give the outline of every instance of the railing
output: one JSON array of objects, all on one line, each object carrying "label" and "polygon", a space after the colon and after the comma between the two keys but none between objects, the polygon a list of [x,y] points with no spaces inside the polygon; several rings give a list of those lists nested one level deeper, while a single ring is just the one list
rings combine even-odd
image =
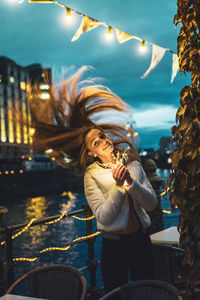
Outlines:
[{"label": "railing", "polygon": [[[96,271],[98,266],[98,262],[95,258],[94,249],[94,243],[97,235],[101,235],[99,232],[95,233],[93,231],[92,217],[92,213],[88,205],[84,205],[82,209],[78,210],[68,213],[67,212],[61,216],[57,215],[36,220],[34,220],[31,222],[17,225],[9,226],[4,226],[4,221],[5,217],[8,212],[6,208],[0,206],[0,237],[1,240],[4,235],[5,241],[1,242],[0,247],[0,296],[4,294],[6,289],[14,282],[14,268],[20,260],[13,259],[13,234],[17,231],[23,232],[23,229],[29,228],[34,226],[48,224],[62,218],[71,217],[75,217],[80,214],[85,217],[87,230],[85,236],[80,238],[76,239],[70,243],[65,248],[69,247],[70,248],[73,244],[84,241],[87,241],[88,247],[88,258],[87,265],[79,269],[82,271],[89,270],[89,275],[90,283],[89,292],[90,296],[89,299],[98,299],[101,293],[101,288],[97,287],[96,278]],[[39,253],[34,259],[51,251],[60,250],[56,248],[47,248]],[[1,250],[1,245],[5,244],[5,262],[2,261]],[[2,279],[4,278],[3,274],[6,273],[5,280]],[[21,261],[25,261],[22,258]]]}]

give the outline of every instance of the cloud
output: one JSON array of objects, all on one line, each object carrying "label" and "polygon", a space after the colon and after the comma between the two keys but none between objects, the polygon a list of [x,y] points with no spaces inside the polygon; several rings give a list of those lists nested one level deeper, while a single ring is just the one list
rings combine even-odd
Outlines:
[{"label": "cloud", "polygon": [[164,106],[153,106],[153,107],[146,110],[140,111],[135,110],[132,115],[135,122],[136,129],[137,128],[149,128],[152,130],[153,128],[162,129],[167,129],[174,123],[175,123],[176,108],[172,106],[166,105],[162,105]]}]

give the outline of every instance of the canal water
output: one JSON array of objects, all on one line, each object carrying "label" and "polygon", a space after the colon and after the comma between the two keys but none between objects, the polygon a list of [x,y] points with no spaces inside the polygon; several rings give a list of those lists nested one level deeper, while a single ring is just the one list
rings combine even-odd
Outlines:
[{"label": "canal water", "polygon": [[[13,240],[13,255],[15,258],[20,257],[36,257],[40,250],[49,247],[63,247],[76,238],[86,235],[86,222],[72,218],[66,218],[54,224],[35,226],[31,228],[20,236]],[[6,224],[12,225],[19,224],[29,221],[33,218],[39,219],[44,217],[62,214],[63,212],[67,210],[69,201],[71,202],[70,211],[73,211],[81,208],[83,204],[87,204],[85,197],[83,193],[73,194],[73,198],[71,194],[65,192],[65,193],[40,197],[12,200],[0,203],[1,205],[6,207],[9,211],[6,220]],[[88,260],[87,242],[84,241],[75,245],[66,251],[60,251],[52,252],[41,257],[34,262],[26,262],[18,263],[15,267],[15,278],[17,278],[29,270],[38,266],[49,264],[64,264],[71,265],[77,268],[85,266]],[[176,210],[170,214],[164,214],[164,227],[176,226],[178,223],[179,211]],[[95,256],[98,261],[100,260],[100,253],[101,237],[97,237],[95,244]],[[162,209],[167,210],[171,209],[168,196],[163,196],[161,201]],[[170,170],[164,170],[158,169],[157,174],[165,179],[165,182],[169,176]],[[102,281],[99,267],[98,266],[97,277],[98,286],[102,286]],[[97,232],[95,219],[93,221],[94,232]],[[86,270],[84,273],[87,279],[89,278]]]}]

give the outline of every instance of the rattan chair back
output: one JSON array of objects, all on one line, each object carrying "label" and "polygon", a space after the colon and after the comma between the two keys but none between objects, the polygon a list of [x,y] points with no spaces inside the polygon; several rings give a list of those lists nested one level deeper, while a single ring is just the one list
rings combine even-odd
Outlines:
[{"label": "rattan chair back", "polygon": [[169,283],[157,280],[141,280],[139,281],[131,282],[115,289],[107,294],[103,297],[98,300],[155,300],[182,300],[182,297],[177,289]]},{"label": "rattan chair back", "polygon": [[79,270],[74,268],[70,266],[62,265],[51,265],[37,268],[28,272],[11,285],[5,294],[15,294],[22,295],[44,299],[55,300],[84,300],[86,296],[87,289],[87,285],[86,280],[83,274]]}]

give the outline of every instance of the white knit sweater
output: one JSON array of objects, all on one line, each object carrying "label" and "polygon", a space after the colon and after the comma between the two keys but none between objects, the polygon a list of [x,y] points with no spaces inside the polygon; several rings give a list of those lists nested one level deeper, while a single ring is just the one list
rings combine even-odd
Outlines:
[{"label": "white knit sweater", "polygon": [[145,210],[150,211],[154,209],[157,203],[157,197],[141,165],[138,161],[131,161],[127,167],[133,179],[132,184],[126,188],[117,186],[110,169],[103,168],[96,163],[91,164],[86,170],[84,178],[84,184],[85,194],[89,205],[97,221],[97,225],[98,229],[108,232],[112,232],[125,229],[128,224],[130,207],[127,192],[131,195],[134,204],[135,210],[143,227],[146,228],[150,225],[150,219]]}]

